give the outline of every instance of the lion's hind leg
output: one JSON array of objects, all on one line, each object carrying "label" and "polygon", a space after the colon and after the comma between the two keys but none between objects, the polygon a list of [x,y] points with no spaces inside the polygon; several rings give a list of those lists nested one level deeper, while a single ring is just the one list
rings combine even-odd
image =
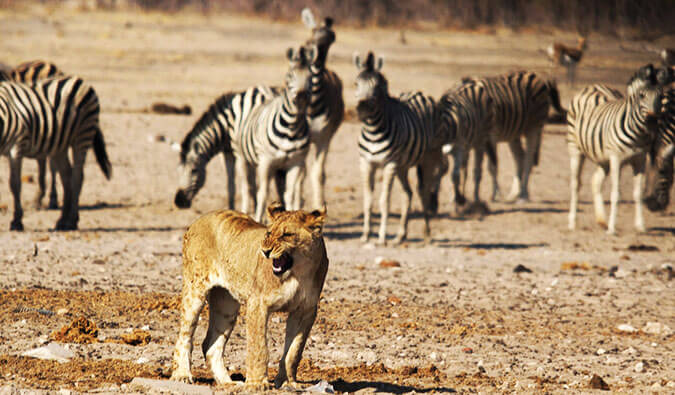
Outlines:
[{"label": "lion's hind leg", "polygon": [[209,324],[206,336],[202,345],[202,350],[205,358],[214,376],[215,381],[220,385],[233,382],[223,362],[224,348],[235,325],[239,310],[240,305],[225,288],[215,287],[209,293],[207,298],[209,306]]},{"label": "lion's hind leg", "polygon": [[306,341],[316,318],[317,309],[316,306],[308,310],[298,310],[290,312],[287,320],[285,342],[283,355],[281,359],[278,374],[275,379],[275,387],[278,388],[285,384],[293,388],[297,388],[296,377],[298,367]]},{"label": "lion's hind leg", "polygon": [[180,328],[173,356],[173,370],[171,378],[173,380],[192,383],[193,379],[191,373],[191,357],[193,346],[193,337],[198,321],[199,315],[204,305],[205,299],[203,294],[204,290],[198,289],[194,287],[188,288],[184,286],[182,297],[182,302]]}]

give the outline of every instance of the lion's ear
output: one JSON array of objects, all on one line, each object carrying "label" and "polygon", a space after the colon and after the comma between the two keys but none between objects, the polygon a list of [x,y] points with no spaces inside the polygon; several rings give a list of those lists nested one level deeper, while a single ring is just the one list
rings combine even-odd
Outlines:
[{"label": "lion's ear", "polygon": [[321,231],[323,227],[325,221],[326,215],[327,210],[325,204],[322,209],[310,212],[307,221],[307,225],[311,230],[316,231]]},{"label": "lion's ear", "polygon": [[268,217],[270,221],[274,221],[277,216],[281,213],[286,211],[284,206],[283,203],[279,202],[273,202],[268,206],[267,211]]}]

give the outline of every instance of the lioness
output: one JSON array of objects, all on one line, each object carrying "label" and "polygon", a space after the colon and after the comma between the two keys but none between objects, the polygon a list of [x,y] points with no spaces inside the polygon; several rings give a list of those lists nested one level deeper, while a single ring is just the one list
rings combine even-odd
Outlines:
[{"label": "lioness", "polygon": [[236,321],[240,305],[246,303],[246,385],[258,389],[268,388],[267,373],[268,360],[267,335],[267,323],[270,312],[283,311],[288,313],[284,351],[274,384],[277,388],[283,385],[296,386],[296,372],[306,340],[316,317],[318,303],[328,267],[328,260],[322,234],[326,210],[308,211],[286,211],[280,203],[274,203],[267,209],[270,225],[266,228],[245,214],[227,210],[212,212],[200,218],[192,224],[184,235],[182,308],[180,329],[173,357],[173,380],[192,382],[190,363],[193,334],[206,299],[209,304],[209,327],[201,348],[218,384],[230,383],[231,379],[223,363],[223,351]]}]

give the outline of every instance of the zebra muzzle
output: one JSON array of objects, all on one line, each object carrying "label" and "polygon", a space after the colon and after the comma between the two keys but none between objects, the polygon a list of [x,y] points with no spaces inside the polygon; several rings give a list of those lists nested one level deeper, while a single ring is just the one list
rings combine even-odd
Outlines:
[{"label": "zebra muzzle", "polygon": [[176,206],[177,207],[183,209],[190,208],[191,204],[191,200],[187,198],[186,193],[182,190],[178,190],[178,191],[175,196],[174,202]]}]

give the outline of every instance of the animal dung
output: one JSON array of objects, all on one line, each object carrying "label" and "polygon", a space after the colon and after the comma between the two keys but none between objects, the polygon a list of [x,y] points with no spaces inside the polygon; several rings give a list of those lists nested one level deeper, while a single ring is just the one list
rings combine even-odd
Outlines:
[{"label": "animal dung", "polygon": [[98,329],[95,323],[83,317],[79,317],[72,321],[70,325],[64,326],[59,330],[51,333],[50,339],[58,342],[67,343],[73,343],[86,344],[98,342]]}]

